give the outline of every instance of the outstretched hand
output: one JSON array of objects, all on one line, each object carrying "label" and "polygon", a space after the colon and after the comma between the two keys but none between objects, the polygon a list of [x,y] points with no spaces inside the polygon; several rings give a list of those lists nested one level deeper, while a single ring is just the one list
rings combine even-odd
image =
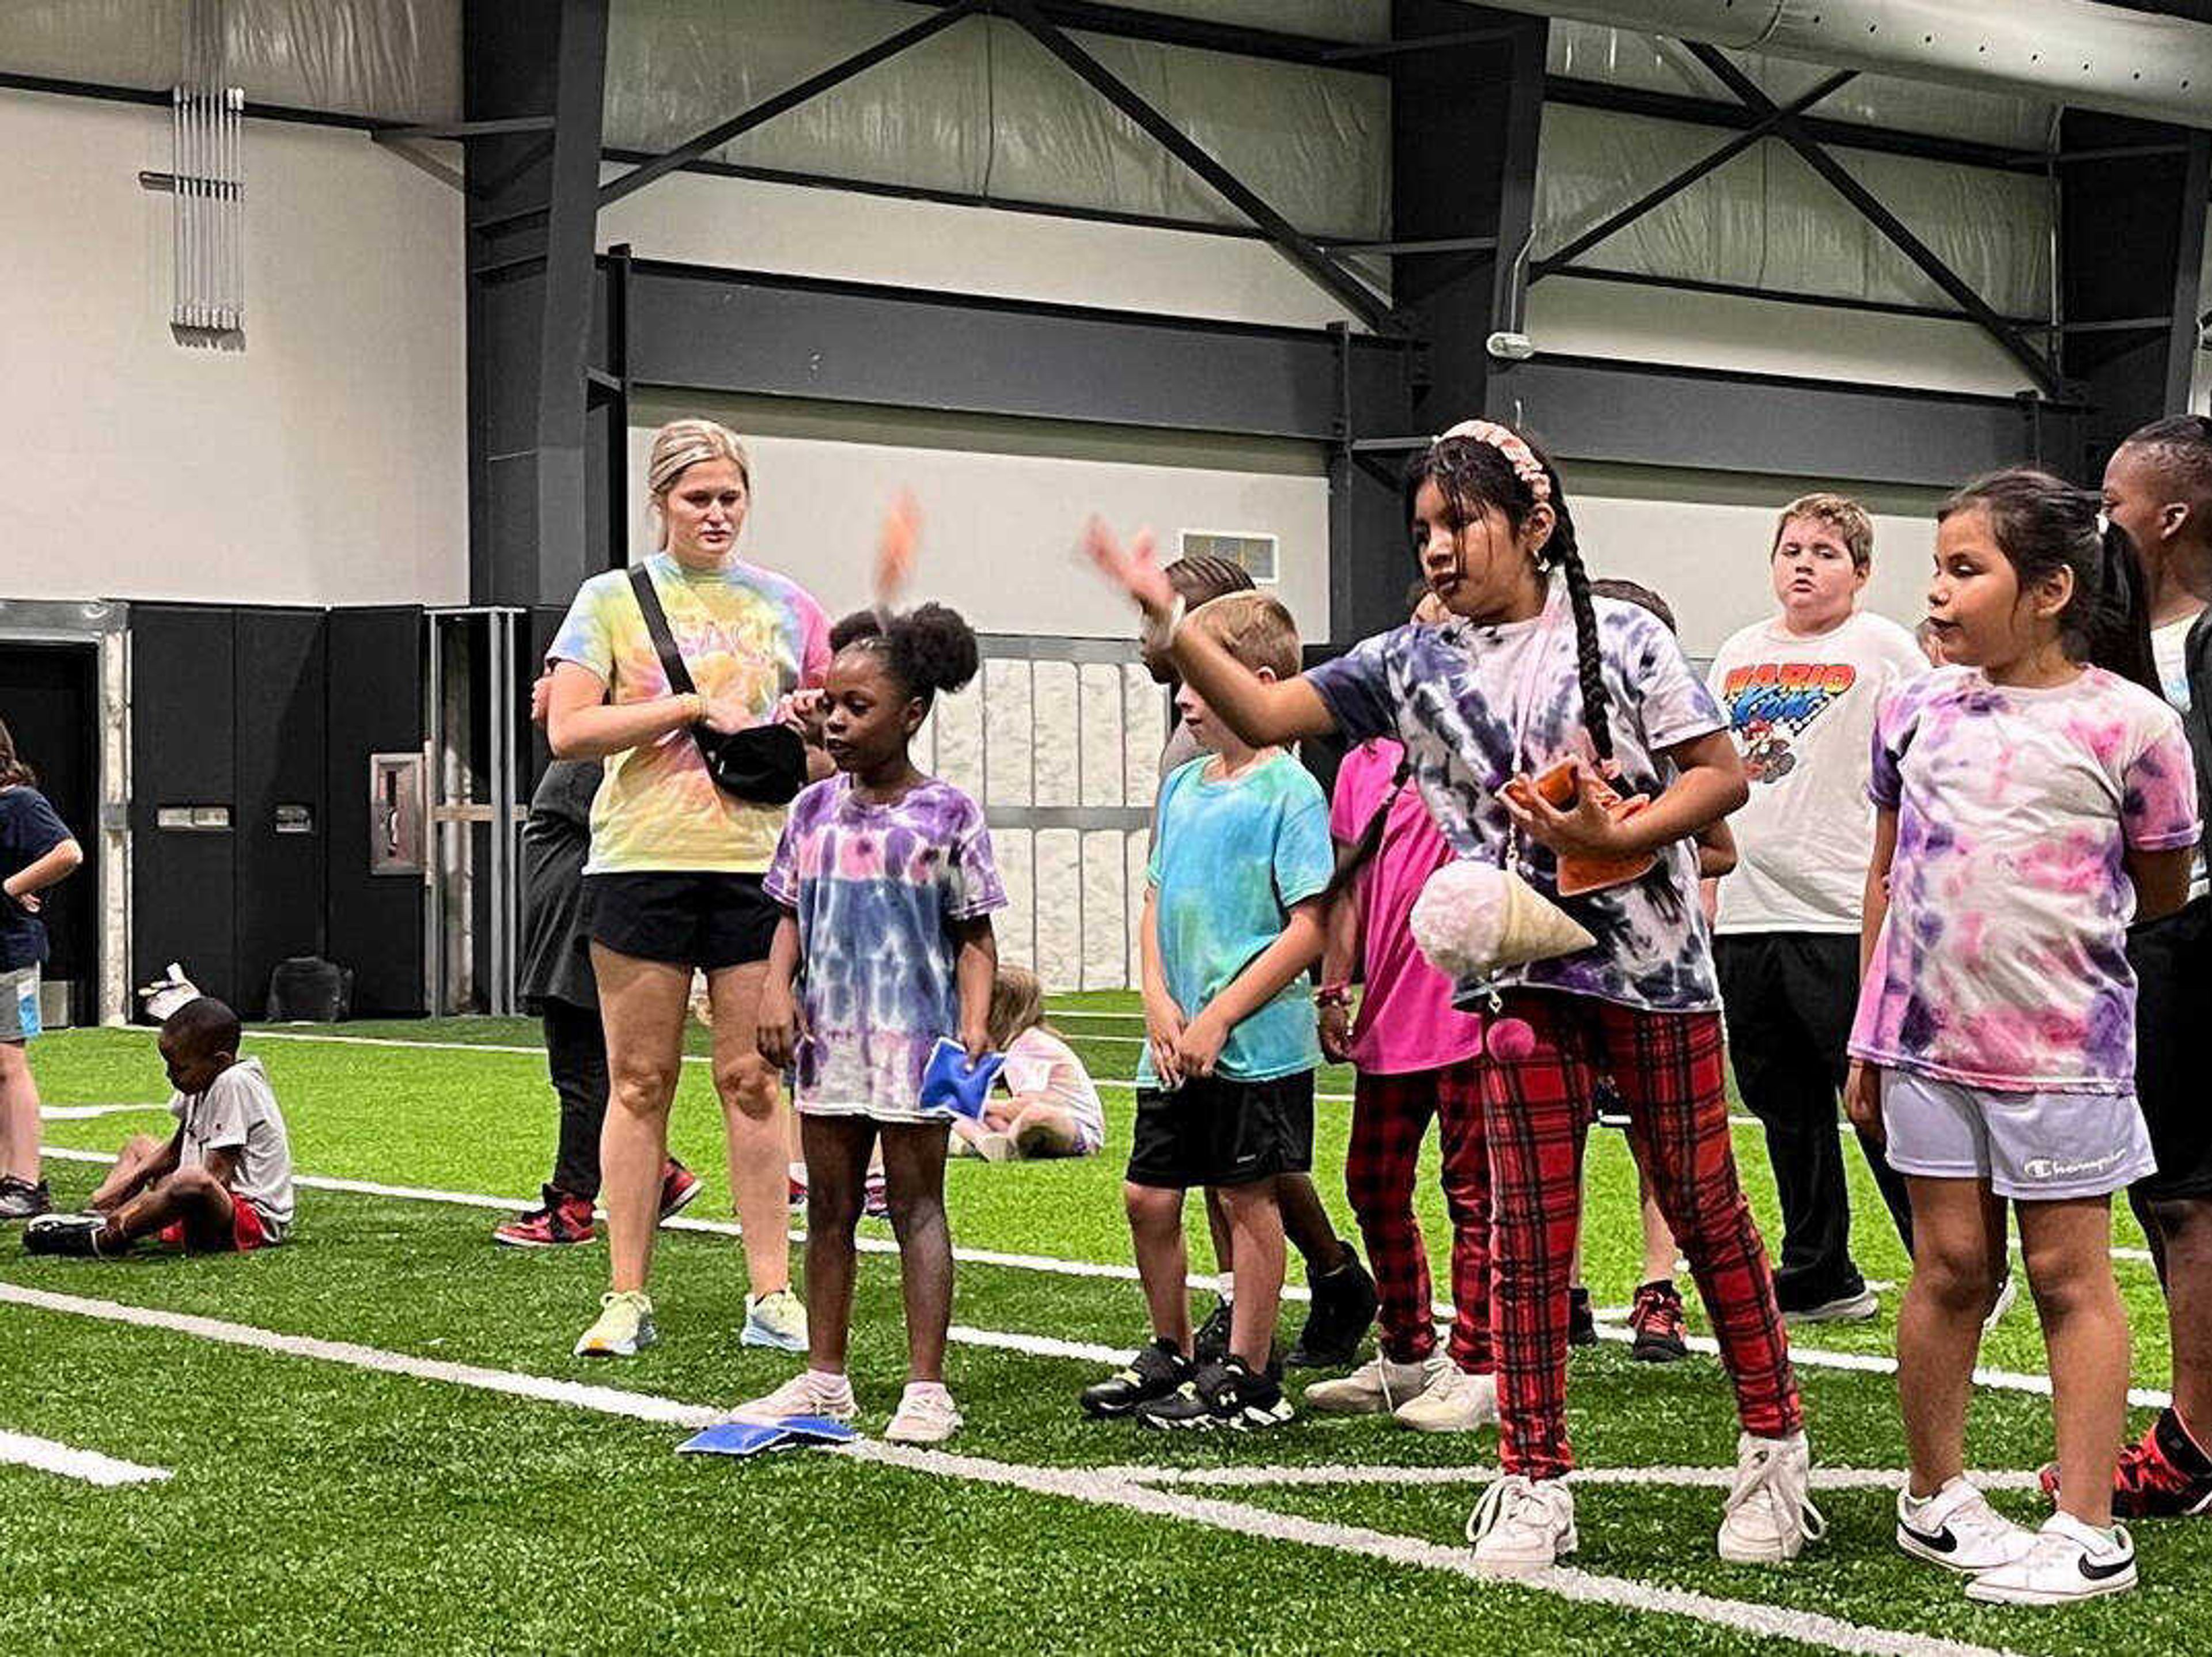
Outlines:
[{"label": "outstretched hand", "polygon": [[910,489],[901,489],[887,510],[879,530],[877,556],[872,585],[872,601],[879,607],[889,608],[909,584],[916,561],[922,519],[918,501]]},{"label": "outstretched hand", "polygon": [[1103,576],[1133,599],[1150,618],[1165,617],[1172,609],[1176,597],[1158,560],[1154,538],[1149,528],[1138,531],[1126,547],[1103,519],[1094,514],[1085,525],[1081,548]]}]

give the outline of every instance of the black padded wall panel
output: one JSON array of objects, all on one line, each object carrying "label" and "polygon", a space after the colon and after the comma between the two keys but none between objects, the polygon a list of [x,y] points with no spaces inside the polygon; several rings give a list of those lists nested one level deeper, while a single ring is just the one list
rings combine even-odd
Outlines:
[{"label": "black padded wall panel", "polygon": [[425,889],[420,878],[368,873],[369,830],[368,757],[372,753],[419,751],[423,739],[422,611],[415,606],[335,610],[328,615],[326,776],[328,816],[325,955],[356,973],[354,1005],[356,1016],[421,1014],[427,1010],[422,943]]},{"label": "black padded wall panel", "polygon": [[[134,985],[145,983],[175,960],[206,992],[239,1005],[234,860],[236,778],[235,669],[233,619],[228,610],[146,604],[131,606],[132,759],[132,886],[131,969]],[[196,813],[198,826],[180,826],[177,813]],[[228,826],[216,826],[217,812],[229,813]]]},{"label": "black padded wall panel", "polygon": [[247,609],[234,617],[237,792],[234,835],[238,1011],[250,1018],[264,1016],[270,971],[287,956],[324,953],[327,768],[325,750],[326,618],[320,611]]}]

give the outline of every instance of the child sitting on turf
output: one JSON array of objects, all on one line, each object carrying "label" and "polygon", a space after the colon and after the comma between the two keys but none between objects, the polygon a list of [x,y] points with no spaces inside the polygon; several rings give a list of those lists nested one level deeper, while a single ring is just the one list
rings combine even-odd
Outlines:
[{"label": "child sitting on turf", "polygon": [[809,1366],[785,1385],[735,1412],[750,1421],[813,1416],[848,1421],[858,1411],[846,1368],[855,1266],[854,1236],[872,1149],[880,1141],[907,1314],[908,1381],[884,1436],[897,1442],[939,1443],[962,1423],[942,1375],[954,1273],[944,1200],[948,1111],[925,1108],[919,1095],[937,1041],[955,1038],[972,1060],[989,1047],[987,1014],[997,959],[990,913],[1006,903],[982,809],[963,792],[915,768],[908,746],[939,694],[959,690],[979,670],[978,643],[965,621],[945,606],[926,604],[905,616],[848,620],[827,679],[826,744],[842,774],[812,784],[795,799],[763,890],[782,908],[759,1006],[758,1048],[778,1068],[793,1066],[809,1180],[805,1270]]},{"label": "child sitting on turf", "polygon": [[[1276,1176],[1310,1171],[1315,1073],[1321,1059],[1313,1005],[1299,980],[1322,955],[1323,895],[1334,871],[1326,801],[1315,779],[1283,748],[1244,744],[1187,683],[1176,693],[1187,726],[1208,752],[1176,770],[1161,789],[1141,934],[1147,1043],[1139,1067],[1138,1114],[1123,1193],[1155,1338],[1127,1367],[1082,1393],[1082,1408],[1095,1417],[1134,1416],[1147,1427],[1265,1429],[1291,1418],[1272,1357],[1286,1245]],[[1226,1357],[1193,1365],[1182,1217],[1184,1192],[1194,1185],[1218,1191],[1230,1222],[1237,1285]],[[1302,659],[1296,623],[1278,600],[1257,592],[1230,593],[1192,610],[1188,623],[1266,683],[1295,677]]]},{"label": "child sitting on turf", "polygon": [[258,1059],[239,1058],[240,1021],[226,1003],[202,995],[173,1011],[161,1026],[158,1047],[175,1092],[167,1107],[179,1126],[166,1142],[145,1134],[132,1137],[90,1200],[91,1214],[44,1217],[26,1230],[25,1247],[29,1252],[110,1258],[126,1253],[143,1236],[191,1252],[249,1252],[283,1242],[295,1217],[292,1165],[286,1126],[270,1084]]},{"label": "child sitting on turf", "polygon": [[994,986],[988,1017],[990,1045],[1005,1056],[1000,1079],[1009,1096],[989,1098],[980,1121],[955,1116],[951,1153],[979,1156],[989,1161],[1077,1157],[1093,1156],[1103,1146],[1103,1108],[1095,1085],[1079,1056],[1044,1021],[1043,987],[1035,974],[1019,967],[1000,966]]}]

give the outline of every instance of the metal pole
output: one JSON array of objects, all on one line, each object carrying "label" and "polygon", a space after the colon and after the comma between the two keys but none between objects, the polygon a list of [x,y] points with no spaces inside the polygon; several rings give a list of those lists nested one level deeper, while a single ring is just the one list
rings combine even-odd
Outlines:
[{"label": "metal pole", "polygon": [[185,170],[183,120],[184,87],[180,84],[172,89],[172,205],[173,324],[183,321],[185,295],[182,174]]},{"label": "metal pole", "polygon": [[424,949],[426,1011],[433,1017],[445,1013],[443,921],[444,883],[441,871],[444,827],[438,810],[443,804],[444,769],[442,645],[441,619],[434,615],[425,615],[427,683],[424,801]]}]

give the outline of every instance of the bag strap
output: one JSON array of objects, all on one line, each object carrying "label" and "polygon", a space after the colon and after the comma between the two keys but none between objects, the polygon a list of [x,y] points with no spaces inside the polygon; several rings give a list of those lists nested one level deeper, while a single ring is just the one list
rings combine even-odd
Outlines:
[{"label": "bag strap", "polygon": [[647,565],[633,565],[628,574],[650,637],[659,656],[672,692],[680,695],[696,691],[696,684],[675,641],[664,609]]}]

